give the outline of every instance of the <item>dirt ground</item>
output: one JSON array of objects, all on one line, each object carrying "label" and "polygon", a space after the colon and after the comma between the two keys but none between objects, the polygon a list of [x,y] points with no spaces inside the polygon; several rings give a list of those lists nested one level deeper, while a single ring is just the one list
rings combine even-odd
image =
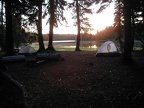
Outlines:
[{"label": "dirt ground", "polygon": [[61,55],[63,59],[56,61],[48,61],[41,63],[37,64],[27,63],[29,62],[15,63],[7,64],[8,69],[8,73],[16,80],[20,82],[24,86],[26,93],[26,101],[28,108],[143,108],[144,106],[144,52],[133,52],[132,56],[135,62],[135,63],[128,65],[123,65],[121,62],[122,57],[95,57],[96,51],[62,51],[57,53]]}]

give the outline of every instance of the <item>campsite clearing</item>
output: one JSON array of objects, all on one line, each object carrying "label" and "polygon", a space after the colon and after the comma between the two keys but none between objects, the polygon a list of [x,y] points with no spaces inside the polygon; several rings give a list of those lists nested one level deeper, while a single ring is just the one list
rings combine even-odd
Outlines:
[{"label": "campsite clearing", "polygon": [[144,66],[144,52],[134,52],[132,55],[136,62],[134,64],[126,65],[121,65],[121,57],[95,57],[96,51],[62,51],[58,52],[64,59],[60,61],[48,61],[41,64],[29,65],[25,62],[19,63],[7,64],[8,68],[8,73],[12,75],[12,77],[19,81],[22,85],[23,84],[27,93],[26,97],[26,101],[28,105],[28,108],[113,108],[111,107],[118,108],[140,108],[144,107],[144,72],[143,74]]}]

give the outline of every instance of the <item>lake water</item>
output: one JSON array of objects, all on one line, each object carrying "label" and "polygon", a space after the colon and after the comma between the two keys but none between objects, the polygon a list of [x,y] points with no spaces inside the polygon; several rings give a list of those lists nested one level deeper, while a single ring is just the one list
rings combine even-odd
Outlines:
[{"label": "lake water", "polygon": [[[61,40],[57,41],[53,41],[53,43],[54,47],[58,47],[69,48],[75,48],[76,46],[76,41],[74,40]],[[81,41],[80,43],[80,47],[86,47],[93,48],[97,48],[97,42],[95,41]],[[38,43],[34,43],[33,42],[32,47],[37,47],[38,45]],[[47,48],[48,45],[48,41],[44,41],[44,44]]]}]

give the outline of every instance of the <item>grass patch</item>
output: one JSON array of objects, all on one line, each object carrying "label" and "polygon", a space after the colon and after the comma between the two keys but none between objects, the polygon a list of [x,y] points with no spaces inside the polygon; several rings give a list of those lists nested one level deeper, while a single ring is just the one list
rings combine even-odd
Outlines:
[{"label": "grass patch", "polygon": [[80,47],[81,50],[88,51],[94,51],[98,50],[98,48],[94,48],[84,47]]},{"label": "grass patch", "polygon": [[[56,51],[75,51],[75,48],[69,47],[55,47]],[[99,48],[94,48],[84,47],[80,47],[81,50],[86,51],[95,51]]]},{"label": "grass patch", "polygon": [[74,51],[75,49],[76,48],[64,47],[55,47],[55,50],[58,51]]},{"label": "grass patch", "polygon": [[[75,51],[75,48],[73,47],[65,47],[57,46],[55,47],[54,47],[56,51]],[[80,47],[81,50],[86,51],[94,51],[98,50],[98,48],[94,48],[84,47]],[[35,47],[33,48],[37,51],[39,48],[40,47]]]},{"label": "grass patch", "polygon": [[134,47],[133,50],[138,51],[144,49],[141,47]]}]

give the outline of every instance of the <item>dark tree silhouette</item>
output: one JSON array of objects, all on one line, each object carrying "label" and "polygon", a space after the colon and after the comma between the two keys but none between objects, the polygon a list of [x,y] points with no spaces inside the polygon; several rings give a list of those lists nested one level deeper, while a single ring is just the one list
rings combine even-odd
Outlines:
[{"label": "dark tree silhouette", "polygon": [[6,54],[7,55],[14,55],[13,45],[13,41],[12,26],[12,9],[11,0],[5,0],[5,4],[6,16],[6,44],[7,42],[6,47],[6,51],[7,49]]},{"label": "dark tree silhouette", "polygon": [[124,45],[122,44],[124,44],[122,40],[123,24],[124,25],[122,18],[123,20],[123,11],[122,7],[123,9],[123,4],[121,0],[115,0],[115,14],[114,12],[115,16],[115,20],[114,18],[115,21],[114,26],[117,33],[117,40],[118,40],[120,44],[120,48],[123,49]]},{"label": "dark tree silhouette", "polygon": [[124,0],[124,26],[125,36],[124,51],[124,57],[123,55],[124,59],[124,63],[125,61],[127,63],[128,61],[128,63],[132,61],[131,54],[132,48],[131,50],[132,45],[132,41],[134,41],[131,35],[131,4],[130,6],[131,3],[130,2],[132,1],[128,0]]},{"label": "dark tree silhouette", "polygon": [[49,25],[49,39],[48,48],[45,50],[49,52],[50,51],[55,51],[53,44],[53,33],[54,35],[53,31],[54,27],[58,27],[58,21],[61,25],[62,24],[61,21],[66,21],[65,17],[63,16],[64,6],[66,6],[67,2],[64,0],[49,0],[46,7],[47,7],[44,13],[43,17],[47,16],[48,14],[49,16],[49,21],[48,19]]},{"label": "dark tree silhouette", "polygon": [[38,30],[38,38],[39,44],[39,48],[38,52],[42,52],[45,51],[43,40],[42,29],[42,1],[39,1],[41,2],[37,2],[39,3],[38,6],[38,11],[39,9],[38,16],[38,22],[37,26]]},{"label": "dark tree silhouette", "polygon": [[4,14],[3,10],[4,8],[4,0],[1,0],[1,17],[0,15],[1,19],[1,26],[0,24],[1,28],[1,38],[0,36],[2,50],[5,51],[6,49],[6,48],[5,44],[6,46],[5,41],[4,28],[4,22],[3,18]]},{"label": "dark tree silhouette", "polygon": [[77,35],[76,46],[75,50],[78,51],[80,51],[80,47],[79,49],[80,43],[80,18],[78,17],[80,17],[79,13],[80,9],[79,11],[79,5],[78,0],[76,0],[76,5],[77,19]]},{"label": "dark tree silhouette", "polygon": [[50,16],[49,31],[49,41],[47,50],[54,51],[55,51],[54,47],[53,46],[53,29],[55,21],[55,14],[54,16],[55,9],[54,4],[54,0],[50,0],[49,2],[50,8],[50,14],[49,12]]},{"label": "dark tree silhouette", "polygon": [[[77,27],[77,31],[76,46],[75,51],[80,51],[80,42],[81,38],[80,34],[81,36],[81,34],[82,29],[85,33],[89,31],[89,30],[93,30],[91,28],[91,26],[88,21],[88,20],[87,16],[85,19],[85,15],[86,13],[88,14],[92,14],[91,8],[90,10],[89,8],[92,4],[93,2],[90,0],[73,0],[71,4],[70,2],[68,8],[72,10],[73,11],[73,15],[72,18],[75,19],[76,19],[76,24],[75,24]],[[76,12],[76,16],[75,14]]]},{"label": "dark tree silhouette", "polygon": [[27,1],[26,5],[27,9],[25,9],[25,11],[24,15],[28,17],[28,23],[31,24],[36,24],[37,28],[38,36],[39,48],[37,52],[44,52],[45,50],[43,41],[42,28],[42,7],[44,0],[30,0],[28,1]]}]

